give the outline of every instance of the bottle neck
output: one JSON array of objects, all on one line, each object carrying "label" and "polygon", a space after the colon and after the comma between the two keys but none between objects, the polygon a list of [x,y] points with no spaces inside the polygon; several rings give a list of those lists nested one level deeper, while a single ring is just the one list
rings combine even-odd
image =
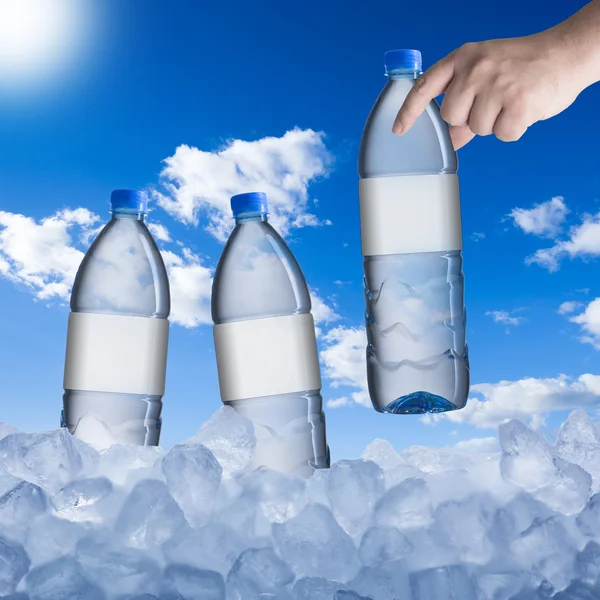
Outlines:
[{"label": "bottle neck", "polygon": [[144,221],[145,217],[145,213],[143,212],[130,209],[117,209],[111,211],[112,217],[114,219],[120,219]]},{"label": "bottle neck", "polygon": [[236,224],[243,224],[257,222],[268,222],[268,215],[265,213],[247,213],[245,214],[241,214],[235,217],[234,216]]},{"label": "bottle neck", "polygon": [[414,80],[418,78],[422,73],[421,71],[417,71],[412,69],[408,70],[394,70],[387,74],[388,80]]}]

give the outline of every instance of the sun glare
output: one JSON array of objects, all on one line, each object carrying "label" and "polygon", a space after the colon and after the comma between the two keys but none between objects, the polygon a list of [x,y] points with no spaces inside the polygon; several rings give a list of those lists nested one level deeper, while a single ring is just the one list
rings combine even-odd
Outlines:
[{"label": "sun glare", "polygon": [[78,3],[74,0],[0,0],[0,86],[3,81],[28,80],[46,77],[49,73],[65,65],[73,51],[82,24],[80,7],[82,3]]}]

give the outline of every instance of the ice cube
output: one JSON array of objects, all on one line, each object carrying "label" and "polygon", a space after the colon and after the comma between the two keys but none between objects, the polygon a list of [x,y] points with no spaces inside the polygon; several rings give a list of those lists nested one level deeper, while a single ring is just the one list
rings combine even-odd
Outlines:
[{"label": "ice cube", "polygon": [[489,454],[466,452],[455,448],[447,447],[431,447],[414,445],[407,448],[400,453],[400,457],[409,465],[427,474],[432,474],[458,470],[469,470],[479,464],[487,464],[489,461]]},{"label": "ice cube", "polygon": [[104,600],[106,596],[102,590],[85,578],[78,563],[71,557],[62,557],[40,566],[30,571],[26,579],[26,588],[31,600]]},{"label": "ice cube", "polygon": [[200,443],[207,447],[213,453],[223,469],[224,477],[236,476],[245,471],[250,465],[256,444],[253,424],[249,420],[242,416],[229,406],[221,406],[202,427],[194,437],[183,443]]},{"label": "ice cube", "polygon": [[395,561],[379,567],[363,567],[353,579],[347,583],[345,587],[361,596],[370,598],[372,600],[403,600],[408,597],[408,586],[407,573],[404,565],[399,561]]},{"label": "ice cube", "polygon": [[568,417],[561,427],[555,442],[555,447],[557,455],[564,460],[578,465],[587,471],[592,477],[594,492],[600,491],[600,430],[591,420],[587,413],[582,410],[574,410]]},{"label": "ice cube", "polygon": [[406,463],[387,440],[376,438],[366,448],[360,457],[364,460],[371,460],[380,466],[384,471],[393,469]]},{"label": "ice cube", "polygon": [[505,479],[529,492],[533,492],[553,481],[556,475],[556,469],[553,450],[549,443],[537,432],[532,430],[519,420],[514,419],[501,425],[499,429],[499,437],[503,453],[501,461],[502,473]]},{"label": "ice cube", "polygon": [[583,509],[576,518],[577,525],[584,535],[591,537],[600,538],[600,492],[592,496],[592,497],[587,505]]},{"label": "ice cube", "polygon": [[581,552],[578,553],[575,563],[575,574],[582,582],[592,585],[596,585],[600,584],[600,544],[595,541],[590,541]]},{"label": "ice cube", "polygon": [[83,466],[83,461],[80,453],[67,429],[62,429],[38,433],[13,433],[8,435],[0,440],[0,457],[3,461],[8,472],[14,476],[36,484],[47,490],[53,491],[58,489],[67,483],[80,472]]},{"label": "ice cube", "polygon": [[512,595],[509,600],[547,600],[553,597],[553,587],[551,592],[547,592],[543,587],[539,587],[534,589],[527,587]]},{"label": "ice cube", "polygon": [[401,530],[426,527],[432,522],[432,507],[428,488],[426,482],[420,478],[409,478],[398,485],[388,490],[380,499],[375,506],[373,515],[375,523],[382,526],[393,526]]},{"label": "ice cube", "polygon": [[190,565],[202,569],[206,569],[219,572],[226,576],[244,546],[243,538],[225,524],[218,522],[212,522],[196,530],[192,530],[172,538],[163,545],[162,551],[168,562],[173,563]]},{"label": "ice cube", "polygon": [[5,437],[10,434],[19,432],[19,430],[15,427],[6,423],[2,422],[0,422],[0,439],[4,438]]},{"label": "ice cube", "polygon": [[22,536],[17,531],[25,532],[31,526],[34,519],[46,511],[48,503],[46,494],[40,487],[29,482],[21,482],[14,488],[5,493],[0,499],[0,524],[3,528],[3,532],[14,538]]},{"label": "ice cube", "polygon": [[160,586],[160,570],[158,564],[143,551],[133,548],[122,547],[111,532],[97,532],[91,536],[80,540],[76,546],[75,557],[80,564],[84,575],[92,582],[105,590],[111,597],[126,594],[157,594]]},{"label": "ice cube", "polygon": [[535,519],[532,525],[510,544],[510,554],[515,563],[538,574],[558,589],[563,589],[571,581],[577,549],[561,517],[552,517],[545,519]]},{"label": "ice cube", "polygon": [[369,597],[362,596],[353,591],[338,590],[334,596],[334,600],[373,600]]},{"label": "ice cube", "polygon": [[492,557],[494,553],[494,548],[487,533],[494,516],[495,504],[491,495],[479,492],[462,501],[448,501],[439,505],[435,511],[435,524],[448,538],[451,543],[458,551],[462,561],[482,565],[487,563]]},{"label": "ice cube", "polygon": [[[269,540],[271,535],[271,523],[265,514],[270,512],[259,503],[255,495],[248,493],[243,493],[230,504],[224,507],[213,519],[213,523],[219,523],[228,527],[249,547],[259,547],[272,544]],[[265,503],[268,507],[268,496],[265,496]],[[271,518],[275,518],[278,513],[270,514]]]},{"label": "ice cube", "polygon": [[102,501],[113,492],[113,484],[105,477],[96,477],[94,478],[76,479],[65,486],[51,498],[51,503],[59,517],[75,522],[101,522],[103,518],[98,505],[102,506]]},{"label": "ice cube", "polygon": [[346,581],[355,573],[358,567],[357,553],[353,541],[335,520],[332,514],[326,507],[316,504],[310,504],[299,515],[283,523],[273,524],[273,536],[278,550],[290,563],[298,576],[319,576],[335,580]]},{"label": "ice cube", "polygon": [[292,474],[265,469],[259,469],[243,479],[242,483],[245,487],[245,496],[251,497],[254,503],[258,505],[269,522],[280,523],[297,515],[308,504],[305,495],[306,483],[304,479]]},{"label": "ice cube", "polygon": [[404,562],[408,570],[413,571],[446,566],[450,564],[455,564],[459,562],[458,549],[452,545],[447,536],[433,523],[431,527],[405,530],[404,533],[413,548],[412,552],[404,557]]},{"label": "ice cube", "polygon": [[71,555],[78,540],[86,534],[86,530],[83,526],[59,518],[51,514],[45,514],[38,519],[35,526],[29,529],[25,544],[32,561],[35,566],[52,560],[65,555]]},{"label": "ice cube", "polygon": [[412,552],[413,546],[403,533],[395,527],[391,526],[384,527],[380,526],[373,526],[366,531],[361,540],[358,552],[358,555],[362,563],[366,566],[379,566],[385,563],[399,559]]},{"label": "ice cube", "polygon": [[382,468],[371,460],[340,460],[332,466],[329,478],[328,492],[333,513],[337,521],[348,534],[352,536],[361,535],[368,523],[373,507],[384,491],[384,480]]},{"label": "ice cube", "polygon": [[182,510],[189,524],[193,527],[198,527],[205,524],[209,519],[214,507],[221,480],[222,469],[211,451],[202,444],[182,444],[172,447],[162,460],[162,469],[166,478],[169,491]]},{"label": "ice cube", "polygon": [[513,540],[530,527],[536,518],[544,519],[548,518],[554,514],[549,507],[529,494],[521,492],[503,506],[498,508],[492,520],[490,535],[495,543],[505,542]]},{"label": "ice cube", "polygon": [[599,590],[584,583],[575,581],[568,586],[565,590],[559,592],[553,596],[553,600],[597,600],[600,598],[600,594]]},{"label": "ice cube", "polygon": [[344,588],[343,584],[320,577],[305,577],[296,581],[293,588],[294,597],[298,600],[331,600],[336,592]]},{"label": "ice cube", "polygon": [[222,574],[209,570],[204,570],[195,568],[188,565],[180,565],[174,564],[166,567],[163,576],[163,584],[161,594],[161,600],[225,600],[225,584]]},{"label": "ice cube", "polygon": [[556,456],[553,447],[539,434],[526,426],[521,422],[514,419],[500,426],[500,441],[503,451],[501,466],[503,477],[508,481],[534,494],[551,508],[568,515],[578,513],[585,505],[591,493],[591,476],[583,469]]},{"label": "ice cube", "polygon": [[10,474],[6,469],[0,459],[0,496],[4,495],[7,492],[14,488],[23,481],[23,480]]},{"label": "ice cube", "polygon": [[321,504],[331,509],[331,504],[328,493],[329,483],[329,478],[331,469],[315,469],[311,477],[306,480],[305,495],[307,503],[314,503]]},{"label": "ice cube", "polygon": [[144,478],[163,479],[160,461],[164,455],[163,449],[157,446],[140,446],[125,444],[116,444],[101,453],[96,475],[105,476],[117,485],[124,486],[129,489]]},{"label": "ice cube", "polygon": [[411,573],[409,579],[412,600],[476,600],[476,589],[466,567],[458,565],[423,570]]},{"label": "ice cube", "polygon": [[283,593],[285,589],[294,579],[294,574],[289,565],[276,555],[271,547],[251,548],[243,552],[235,562],[227,577],[228,597],[231,592],[231,600],[257,600]]},{"label": "ice cube", "polygon": [[150,548],[162,544],[171,537],[184,529],[187,524],[184,516],[179,506],[169,493],[166,485],[161,481],[150,479],[144,479],[137,483],[126,500],[117,519],[115,530],[124,540],[127,545],[139,548]]},{"label": "ice cube", "polygon": [[14,592],[21,579],[26,575],[30,567],[30,560],[23,546],[16,542],[0,536],[0,596],[5,596]]},{"label": "ice cube", "polygon": [[491,571],[478,572],[476,576],[476,587],[478,594],[478,598],[488,600],[508,600],[528,583],[528,575],[519,571],[514,572],[501,570],[501,572]]}]

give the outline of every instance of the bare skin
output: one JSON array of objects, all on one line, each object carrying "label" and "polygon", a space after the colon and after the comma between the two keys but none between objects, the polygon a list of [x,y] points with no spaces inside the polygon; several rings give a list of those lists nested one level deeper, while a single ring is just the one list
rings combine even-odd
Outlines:
[{"label": "bare skin", "polygon": [[433,98],[444,93],[441,109],[442,118],[450,125],[450,133],[455,149],[461,148],[476,136],[494,135],[502,141],[516,141],[536,122],[557,115],[571,105],[584,89],[600,80],[600,0],[593,0],[573,16],[551,29],[525,37],[494,40],[465,44],[436,63],[418,78],[399,111],[392,128],[393,133],[400,136],[408,131]]}]

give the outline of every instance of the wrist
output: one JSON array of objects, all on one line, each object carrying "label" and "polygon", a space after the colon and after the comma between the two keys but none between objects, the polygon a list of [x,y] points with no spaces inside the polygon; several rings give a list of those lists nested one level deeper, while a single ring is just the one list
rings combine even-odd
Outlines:
[{"label": "wrist", "polygon": [[559,68],[571,71],[570,78],[577,87],[579,92],[600,80],[600,0],[593,0],[572,17],[539,35],[545,38],[545,42],[550,48],[550,56],[560,64]]}]

